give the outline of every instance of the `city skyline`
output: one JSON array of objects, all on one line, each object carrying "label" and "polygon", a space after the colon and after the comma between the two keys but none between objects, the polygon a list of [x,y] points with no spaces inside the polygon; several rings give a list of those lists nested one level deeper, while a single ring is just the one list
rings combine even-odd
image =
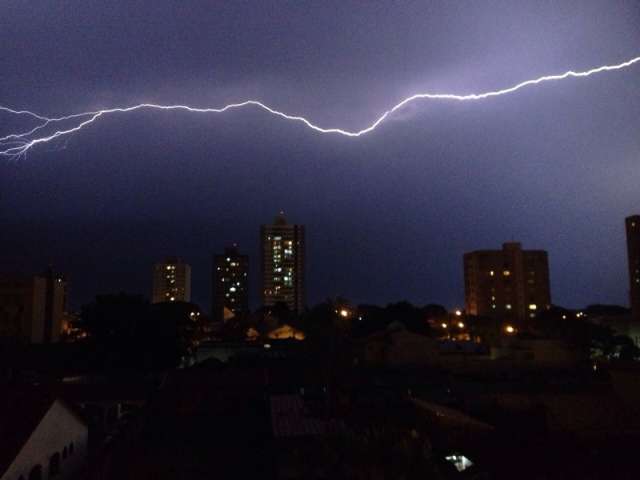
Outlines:
[{"label": "city skyline", "polygon": [[[277,121],[260,108],[230,111],[222,116],[141,111],[105,116],[80,134],[34,148],[22,162],[0,161],[0,221],[9,235],[0,235],[0,261],[3,270],[33,272],[51,263],[70,275],[72,305],[86,303],[96,293],[122,289],[147,294],[144,271],[160,258],[178,253],[191,265],[209,265],[211,253],[236,240],[251,258],[260,258],[254,228],[282,207],[314,233],[308,249],[308,301],[313,304],[327,296],[346,295],[359,302],[384,303],[403,298],[418,304],[431,301],[461,307],[463,286],[459,252],[494,247],[512,239],[548,251],[554,273],[551,280],[554,302],[576,306],[591,302],[626,304],[628,299],[627,255],[619,220],[639,211],[637,119],[640,114],[639,64],[624,69],[560,82],[549,82],[483,102],[415,101],[384,121],[373,134],[356,139],[320,134],[295,122]],[[314,7],[267,2],[258,5],[226,4],[213,8],[203,1],[177,13],[170,3],[159,2],[153,12],[141,5],[77,2],[71,7],[38,2],[29,6],[4,6],[5,28],[0,31],[3,49],[0,103],[52,116],[141,103],[220,106],[253,97],[288,113],[298,113],[318,125],[357,130],[415,92],[490,92],[544,75],[616,63],[638,56],[640,6],[632,0],[622,1],[615,10],[595,0],[557,5],[490,1],[459,8],[444,2],[418,3],[391,9],[329,2]],[[194,268],[194,301],[209,305],[209,267]],[[34,127],[27,118],[0,112],[0,137]],[[259,285],[259,273],[251,272],[250,284]],[[251,305],[260,303],[252,292]]]},{"label": "city skyline", "polygon": [[[532,307],[546,309],[553,305],[571,308],[580,308],[600,302],[588,302],[581,305],[571,305],[551,301],[551,288],[548,253],[544,249],[536,251],[522,251],[525,257],[533,255],[530,260],[518,260],[521,249],[521,242],[505,242],[501,250],[475,248],[468,252],[462,252],[464,288],[461,295],[463,300],[450,305],[433,298],[420,302],[414,302],[406,298],[391,299],[387,303],[406,300],[416,304],[441,304],[450,309],[464,308],[468,314],[504,317],[505,321],[509,319],[516,323],[522,323]],[[194,300],[195,304],[211,308],[211,318],[219,322],[223,318],[216,314],[216,305],[230,307],[223,298],[216,298],[218,292],[224,297],[226,291],[219,288],[221,281],[233,278],[241,281],[238,289],[234,290],[235,314],[254,310],[259,307],[273,305],[264,303],[265,261],[270,262],[271,257],[265,258],[264,253],[271,243],[265,243],[274,228],[282,235],[282,227],[291,229],[304,228],[304,225],[288,225],[283,211],[279,211],[272,225],[262,225],[260,229],[260,253],[253,263],[262,263],[253,270],[259,270],[260,278],[253,289],[249,287],[250,256],[240,252],[236,243],[224,248],[224,253],[214,254],[207,286],[211,294],[208,300]],[[156,262],[153,267],[152,292],[148,297],[153,304],[163,301],[191,301],[191,265],[178,256],[168,256],[161,262]],[[520,307],[516,308],[510,302],[506,302],[512,307],[505,311],[504,286],[500,286],[500,301],[487,303],[487,290],[482,284],[484,277],[490,273],[492,277],[504,275],[507,267],[498,267],[500,262],[511,265],[508,270],[511,281],[512,270],[536,270],[536,283],[543,290],[528,295],[536,298],[534,303],[522,301]],[[638,241],[637,225],[640,215],[632,215],[625,218],[626,241],[629,279],[628,301],[618,304],[632,309],[637,295],[637,285]],[[349,298],[357,303],[363,304],[376,302],[353,299],[343,292],[332,296]],[[499,311],[488,310],[489,303],[500,303]],[[292,311],[301,311],[308,304],[303,301]],[[111,292],[96,292],[86,303],[98,295]],[[301,238],[304,252],[305,235],[303,230]],[[178,269],[179,285],[176,285],[176,265]],[[467,279],[470,268],[476,273]],[[233,271],[229,273],[229,267],[233,261]],[[199,285],[196,289],[203,290],[205,285]],[[24,271],[21,276],[33,274]],[[304,254],[302,263],[304,276]],[[331,296],[325,295],[320,301]],[[524,309],[519,316],[515,314]],[[303,292],[299,298],[305,298]],[[524,282],[524,277],[517,282]]]}]

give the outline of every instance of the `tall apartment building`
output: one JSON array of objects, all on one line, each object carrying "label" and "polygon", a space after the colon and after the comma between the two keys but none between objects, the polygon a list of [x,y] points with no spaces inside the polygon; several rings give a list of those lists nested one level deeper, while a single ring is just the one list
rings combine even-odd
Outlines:
[{"label": "tall apartment building", "polygon": [[633,319],[640,322],[640,215],[631,216],[626,219],[627,248],[628,252],[628,262],[630,286],[629,293]]},{"label": "tall apartment building", "polygon": [[180,259],[175,257],[169,257],[164,262],[155,264],[153,272],[153,280],[152,303],[171,302],[178,301],[187,302],[191,302],[191,269],[189,265],[185,263]]},{"label": "tall apartment building", "polygon": [[0,338],[20,343],[33,343],[37,344],[58,342],[63,331],[67,297],[67,283],[63,276],[55,273],[50,267],[40,275],[32,276],[5,276],[0,279]]},{"label": "tall apartment building", "polygon": [[464,254],[465,302],[467,313],[471,315],[494,317],[523,327],[542,310],[550,308],[551,304],[548,258],[547,252],[540,250],[522,250],[520,242],[504,243],[502,250],[484,250],[471,252]]},{"label": "tall apartment building", "polygon": [[248,281],[249,259],[247,255],[240,254],[237,245],[225,248],[224,254],[213,255],[212,284],[213,288],[212,297],[212,319],[216,322],[223,322],[235,317],[241,317],[249,312],[248,299]]},{"label": "tall apartment building", "polygon": [[261,225],[261,231],[262,301],[264,306],[273,306],[280,302],[285,303],[291,311],[298,313],[303,311],[305,300],[305,286],[304,277],[305,255],[305,229],[303,225],[288,224],[282,211],[271,225]]}]

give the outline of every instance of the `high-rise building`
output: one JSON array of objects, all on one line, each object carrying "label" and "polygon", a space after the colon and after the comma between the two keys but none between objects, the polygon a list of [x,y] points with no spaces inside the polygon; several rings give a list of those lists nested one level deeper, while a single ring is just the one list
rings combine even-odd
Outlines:
[{"label": "high-rise building", "polygon": [[185,263],[180,259],[175,257],[169,257],[163,262],[154,265],[153,282],[152,303],[171,302],[178,301],[187,302],[191,302],[191,269],[189,265]]},{"label": "high-rise building", "polygon": [[502,250],[486,250],[470,252],[464,255],[465,298],[466,312],[471,315],[486,316],[501,319],[508,323],[513,323],[521,327],[525,326],[528,320],[534,318],[541,310],[550,309],[551,303],[548,258],[547,252],[540,250],[522,250],[520,242],[504,243]]},{"label": "high-rise building", "polygon": [[225,249],[223,254],[214,255],[212,277],[213,292],[212,299],[212,320],[216,322],[226,321],[235,317],[240,317],[248,313],[248,276],[249,260],[248,256],[239,253],[238,246],[234,245]]},{"label": "high-rise building", "polygon": [[23,343],[54,343],[59,341],[62,333],[65,316],[67,293],[67,283],[63,276],[55,273],[50,267],[40,275],[32,276],[5,276],[0,279],[0,337]]},{"label": "high-rise building", "polygon": [[640,215],[627,217],[626,222],[627,245],[628,253],[628,262],[630,285],[630,300],[632,311],[633,320],[640,321]]},{"label": "high-rise building", "polygon": [[298,313],[302,312],[305,301],[304,269],[305,261],[305,229],[303,225],[296,225],[288,224],[282,211],[275,219],[273,225],[261,225],[262,284],[262,298],[264,306],[272,306],[281,302],[287,305],[291,311]]}]

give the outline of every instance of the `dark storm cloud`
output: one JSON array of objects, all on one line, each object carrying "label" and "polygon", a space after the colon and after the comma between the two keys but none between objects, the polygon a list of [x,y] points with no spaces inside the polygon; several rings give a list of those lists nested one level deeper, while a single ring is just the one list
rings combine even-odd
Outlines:
[{"label": "dark storm cloud", "polygon": [[[597,301],[627,303],[623,217],[640,210],[638,115],[640,111],[639,66],[629,70],[532,88],[511,96],[474,103],[425,102],[412,105],[372,135],[355,140],[317,134],[250,109],[212,117],[145,112],[105,119],[53,149],[37,148],[24,162],[0,164],[1,264],[8,269],[36,269],[51,261],[72,275],[75,302],[87,301],[96,291],[149,291],[151,262],[166,254],[180,254],[193,264],[195,299],[208,304],[210,253],[235,240],[257,260],[257,227],[283,207],[293,221],[308,224],[310,302],[335,294],[378,303],[403,298],[417,302],[438,301],[453,305],[462,302],[461,254],[468,249],[497,247],[505,240],[520,239],[526,247],[550,250],[554,301],[571,305]],[[253,97],[289,112],[305,114],[322,126],[361,128],[401,98],[421,90],[464,93],[508,86],[539,75],[620,62],[640,53],[640,7],[635,1],[354,3],[346,2],[5,2],[0,8],[0,104],[54,114],[149,101],[214,106]]]}]

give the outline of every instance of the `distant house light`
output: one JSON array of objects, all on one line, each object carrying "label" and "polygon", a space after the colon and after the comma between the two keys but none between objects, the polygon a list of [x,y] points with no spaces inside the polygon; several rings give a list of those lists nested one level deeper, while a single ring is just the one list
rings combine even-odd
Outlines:
[{"label": "distant house light", "polygon": [[530,310],[537,310],[537,305],[535,304],[530,304],[529,307]]},{"label": "distant house light", "polygon": [[461,472],[474,465],[472,461],[463,455],[449,455],[444,458],[449,462],[454,465],[458,472]]},{"label": "distant house light", "polygon": [[504,270],[503,273],[504,276],[510,276],[511,274],[510,270]]}]

